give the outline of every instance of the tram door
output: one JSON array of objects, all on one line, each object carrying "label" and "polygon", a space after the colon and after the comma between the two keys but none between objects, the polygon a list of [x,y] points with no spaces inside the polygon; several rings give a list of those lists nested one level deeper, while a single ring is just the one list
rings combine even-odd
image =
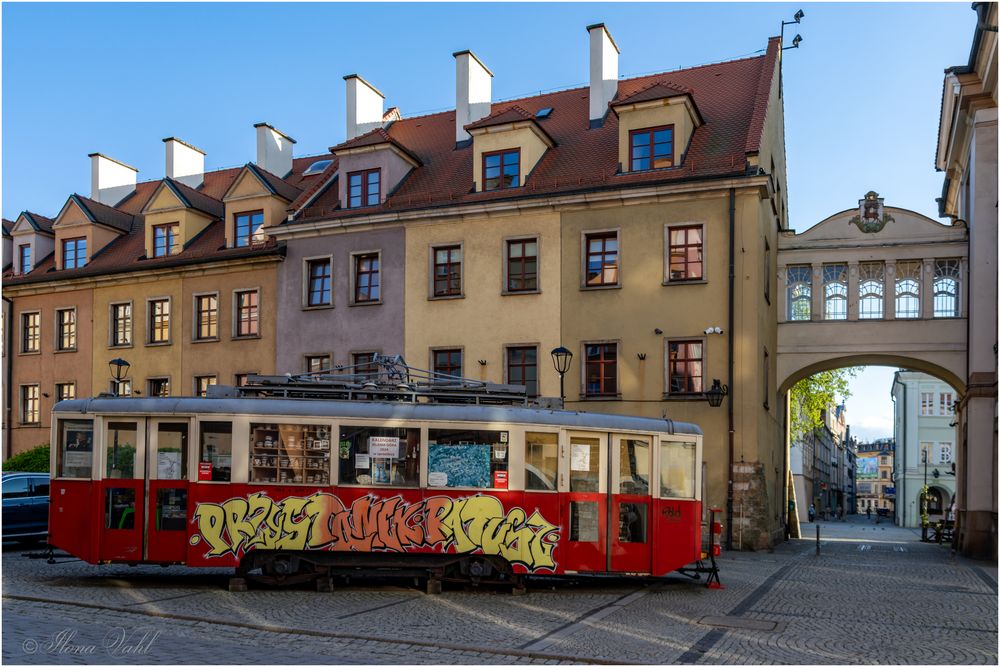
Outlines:
[{"label": "tram door", "polygon": [[651,498],[650,489],[652,462],[651,442],[649,437],[626,435],[614,435],[612,439],[609,481],[609,525],[608,570],[614,572],[651,573]]},{"label": "tram door", "polygon": [[101,438],[103,453],[98,459],[104,463],[101,472],[101,535],[99,553],[101,560],[120,560],[139,561],[143,559],[143,540],[146,450],[146,422],[145,418],[121,417],[107,417],[101,420]]},{"label": "tram door", "polygon": [[607,435],[597,433],[570,433],[563,444],[560,458],[561,524],[565,534],[559,539],[559,551],[566,570],[572,572],[603,572],[607,570],[607,449]]},{"label": "tram door", "polygon": [[146,494],[145,559],[158,562],[181,562],[185,560],[187,541],[186,535],[188,500],[188,462],[190,425],[188,420],[170,419],[149,419],[148,427],[149,441],[149,455],[146,470]]}]

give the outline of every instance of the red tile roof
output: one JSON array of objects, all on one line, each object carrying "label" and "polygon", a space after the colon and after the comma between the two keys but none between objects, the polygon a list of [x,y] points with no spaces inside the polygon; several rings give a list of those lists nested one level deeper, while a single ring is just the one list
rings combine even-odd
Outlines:
[{"label": "red tile roof", "polygon": [[222,218],[224,214],[224,205],[222,201],[208,196],[197,190],[183,183],[170,178],[165,178],[162,183],[173,192],[187,208],[191,208],[214,218]]},{"label": "red tile roof", "polygon": [[483,118],[463,126],[467,130],[495,126],[528,120],[534,120],[534,115],[517,105],[512,105],[510,107],[498,110]]},{"label": "red tile roof", "polygon": [[418,157],[412,153],[409,149],[394,138],[383,128],[377,128],[371,131],[332,147],[329,149],[331,153],[345,152],[351,149],[388,144],[393,146],[408,156],[419,165],[421,163]]},{"label": "red tile roof", "polygon": [[656,100],[685,95],[693,95],[693,91],[686,87],[674,85],[657,81],[642,89],[624,98],[611,103],[611,107],[621,106],[646,101]]},{"label": "red tile roof", "polygon": [[135,216],[81,195],[75,194],[70,196],[70,200],[74,201],[91,221],[127,233],[132,230]]},{"label": "red tile roof", "polygon": [[302,191],[302,188],[291,185],[281,178],[253,163],[248,163],[245,168],[252,173],[270,190],[272,194],[276,194],[291,202],[298,198]]}]

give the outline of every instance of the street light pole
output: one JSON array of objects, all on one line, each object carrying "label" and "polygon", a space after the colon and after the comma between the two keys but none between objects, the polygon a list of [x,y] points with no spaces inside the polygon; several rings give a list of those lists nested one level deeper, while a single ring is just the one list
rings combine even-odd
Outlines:
[{"label": "street light pole", "polygon": [[925,542],[928,541],[927,531],[928,529],[928,489],[927,482],[928,460],[929,458],[927,448],[925,445],[922,449],[922,456],[924,467],[924,481],[921,496],[921,523],[922,535],[921,540]]},{"label": "street light pole", "polygon": [[551,356],[554,367],[560,378],[560,397],[563,407],[565,407],[565,398],[564,377],[571,365],[573,354],[570,350],[562,346],[551,350]]}]

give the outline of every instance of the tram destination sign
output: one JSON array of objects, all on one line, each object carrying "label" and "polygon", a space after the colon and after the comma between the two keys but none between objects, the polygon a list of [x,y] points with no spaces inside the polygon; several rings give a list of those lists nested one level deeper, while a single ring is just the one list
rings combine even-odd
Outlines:
[{"label": "tram destination sign", "polygon": [[368,442],[369,456],[376,458],[382,458],[399,459],[399,443],[399,437],[373,436],[368,438]]}]

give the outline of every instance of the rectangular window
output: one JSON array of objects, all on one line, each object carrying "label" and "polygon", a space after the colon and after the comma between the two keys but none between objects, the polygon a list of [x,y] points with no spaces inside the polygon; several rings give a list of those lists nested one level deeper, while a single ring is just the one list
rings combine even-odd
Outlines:
[{"label": "rectangular window", "polygon": [[306,372],[315,373],[329,371],[331,368],[331,355],[326,354],[324,355],[309,355],[305,357],[305,362]]},{"label": "rectangular window", "polygon": [[538,239],[518,239],[506,241],[506,265],[507,269],[506,282],[506,292],[532,292],[538,290]]},{"label": "rectangular window", "polygon": [[788,266],[786,272],[786,281],[788,312],[788,320],[793,321],[809,321],[811,317],[812,293],[812,268],[808,264],[798,266]]},{"label": "rectangular window", "polygon": [[373,352],[366,352],[364,353],[356,353],[352,354],[352,362],[355,374],[372,375],[378,373],[378,365],[374,363],[377,353]]},{"label": "rectangular window", "polygon": [[456,378],[462,377],[462,349],[440,349],[432,351],[432,371],[435,373]]},{"label": "rectangular window", "polygon": [[921,416],[934,416],[934,392],[921,392]]},{"label": "rectangular window", "polygon": [[823,266],[824,310],[824,320],[847,320],[847,299],[848,287],[847,264],[833,264]]},{"label": "rectangular window", "polygon": [[163,257],[179,253],[178,237],[179,223],[170,223],[172,224],[154,225],[152,229],[153,233],[153,258]]},{"label": "rectangular window", "polygon": [[131,379],[124,379],[119,382],[112,379],[109,384],[109,392],[115,396],[132,396],[132,383]]},{"label": "rectangular window", "polygon": [[169,378],[150,378],[147,383],[147,395],[150,397],[168,397],[170,394],[170,385]]},{"label": "rectangular window", "polygon": [[130,303],[119,303],[110,305],[110,318],[111,346],[128,346],[132,344],[132,304]]},{"label": "rectangular window", "polygon": [[20,273],[25,274],[29,273],[32,269],[31,252],[31,248],[30,244],[24,244],[19,246],[19,250],[18,254],[19,258],[19,269]]},{"label": "rectangular window", "polygon": [[572,437],[570,441],[571,452],[570,463],[569,489],[571,493],[583,492],[596,493],[600,491],[600,439],[585,437]]},{"label": "rectangular window", "polygon": [[195,340],[211,340],[218,339],[218,295],[215,294],[195,296]]},{"label": "rectangular window", "polygon": [[[157,425],[157,445],[156,478],[160,480],[184,480],[188,478],[187,468],[188,452],[188,426],[187,422],[168,423],[162,422]],[[163,522],[173,525],[170,529],[184,529],[186,525],[186,514],[175,505],[169,508],[165,506],[162,494],[159,499],[158,528],[163,529]],[[174,494],[178,492],[187,493],[182,489],[160,489],[160,493]],[[186,495],[183,495],[184,504],[186,507]],[[169,500],[178,500],[176,495]]]},{"label": "rectangular window", "polygon": [[330,259],[322,259],[320,260],[309,260],[307,264],[308,276],[307,306],[311,307],[332,305],[332,268]]},{"label": "rectangular window", "polygon": [[36,312],[22,313],[21,318],[22,333],[21,338],[21,351],[25,353],[40,352],[40,341],[41,337],[40,332],[41,324],[40,313]]},{"label": "rectangular window", "polygon": [[21,387],[21,422],[24,424],[36,424],[40,423],[40,394],[39,385],[25,385]]},{"label": "rectangular window", "polygon": [[649,496],[649,491],[651,456],[650,444],[648,440],[622,438],[619,442],[619,493],[624,494]]},{"label": "rectangular window", "polygon": [[263,483],[328,484],[330,479],[331,453],[330,427],[325,425],[309,425],[285,423],[250,423],[250,481]]},{"label": "rectangular window", "polygon": [[617,232],[601,232],[603,233],[589,234],[585,235],[585,242],[586,286],[617,286],[619,279],[619,245]]},{"label": "rectangular window", "polygon": [[460,245],[432,248],[433,258],[433,293],[434,297],[459,296],[462,292],[462,249]]},{"label": "rectangular window", "polygon": [[537,346],[526,346],[522,347],[506,347],[507,384],[523,385],[526,389],[527,396],[532,397],[538,396]]},{"label": "rectangular window", "polygon": [[166,343],[170,341],[170,299],[155,299],[148,302],[148,335],[147,342],[151,344],[160,343]]},{"label": "rectangular window", "polygon": [[71,400],[75,399],[75,383],[56,383],[56,401]]},{"label": "rectangular window", "polygon": [[259,335],[259,292],[255,290],[235,291],[235,309],[236,313],[235,332],[235,337],[254,337]]},{"label": "rectangular window", "polygon": [[585,396],[614,396],[618,394],[617,375],[617,344],[613,343],[585,344]]},{"label": "rectangular window", "polygon": [[897,262],[896,267],[895,300],[895,318],[900,319],[918,318],[920,314],[920,290],[921,262],[916,261]]},{"label": "rectangular window", "polygon": [[673,125],[659,127],[648,128],[630,131],[630,145],[629,149],[630,171],[638,171],[674,167],[673,152]]},{"label": "rectangular window", "polygon": [[703,376],[704,360],[704,343],[698,340],[678,341],[671,340],[668,344],[668,380],[669,394],[691,394],[704,392]]},{"label": "rectangular window", "polygon": [[379,205],[380,201],[380,169],[374,169],[348,173],[348,208],[356,208]]},{"label": "rectangular window", "polygon": [[232,422],[225,422],[202,421],[200,425],[199,456],[199,480],[212,481],[223,481],[227,482],[231,480],[232,458]]},{"label": "rectangular window", "polygon": [[935,260],[934,267],[933,290],[933,314],[934,318],[945,317],[958,317],[960,312],[959,291],[959,285],[961,270],[959,260],[955,259]]},{"label": "rectangular window", "polygon": [[558,456],[558,433],[537,433],[525,432],[525,489],[539,491],[557,491]]},{"label": "rectangular window", "polygon": [[342,426],[339,432],[338,448],[340,483],[370,486],[392,486],[415,487],[419,485],[420,465],[420,428],[389,428],[362,426]]},{"label": "rectangular window", "polygon": [[501,151],[484,153],[482,157],[482,168],[483,190],[488,191],[518,187],[520,183],[520,149],[508,149]]},{"label": "rectangular window", "polygon": [[252,375],[256,375],[256,371],[252,373],[238,373],[234,375],[234,382],[235,386],[240,387],[249,385],[249,377]]},{"label": "rectangular window", "polygon": [[660,498],[695,498],[696,450],[696,443],[684,442],[660,441]]},{"label": "rectangular window", "polygon": [[675,227],[669,227],[669,281],[701,280],[704,276],[703,268],[703,228],[700,224],[691,226]]},{"label": "rectangular window", "polygon": [[135,475],[135,457],[137,449],[138,428],[136,422],[109,422],[106,438],[106,466],[105,477],[112,479],[133,479]]},{"label": "rectangular window", "polygon": [[764,271],[763,275],[764,285],[764,297],[768,304],[770,304],[770,288],[771,266],[771,251],[769,242],[765,237],[764,242]]},{"label": "rectangular window", "polygon": [[71,351],[76,349],[77,340],[76,313],[76,309],[61,309],[56,311],[56,316],[57,336],[56,347],[57,351]]},{"label": "rectangular window", "polygon": [[354,303],[371,303],[380,301],[380,256],[377,252],[355,255],[354,278]]},{"label": "rectangular window", "polygon": [[508,488],[508,431],[431,429],[429,433],[428,450],[428,487]]},{"label": "rectangular window", "polygon": [[953,398],[951,393],[947,392],[944,392],[939,395],[939,415],[949,415],[953,413]]},{"label": "rectangular window", "polygon": [[213,386],[217,384],[217,377],[213,375],[208,376],[195,376],[194,380],[195,386],[195,395],[199,397],[207,397],[208,386]]},{"label": "rectangular window", "polygon": [[57,455],[57,466],[58,476],[66,478],[90,478],[93,458],[93,422],[89,420],[59,420],[59,445]]},{"label": "rectangular window", "polygon": [[859,291],[858,295],[859,301],[859,319],[879,319],[883,318],[884,296],[884,264],[880,262],[864,262],[859,265]]},{"label": "rectangular window", "polygon": [[949,442],[940,442],[938,445],[938,449],[937,464],[947,464],[951,463],[953,456],[953,443]]},{"label": "rectangular window", "polygon": [[86,263],[87,259],[87,242],[85,236],[80,238],[68,239],[62,241],[63,258],[63,269],[70,269],[83,267]]},{"label": "rectangular window", "polygon": [[264,222],[264,215],[263,211],[254,211],[235,214],[235,247],[244,247],[256,244],[263,243],[266,239],[266,235],[263,230]]}]

